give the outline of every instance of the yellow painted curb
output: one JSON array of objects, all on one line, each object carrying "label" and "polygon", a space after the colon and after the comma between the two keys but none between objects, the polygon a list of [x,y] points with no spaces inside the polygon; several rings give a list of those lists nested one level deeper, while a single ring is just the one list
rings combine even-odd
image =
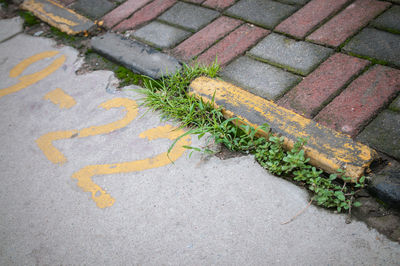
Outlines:
[{"label": "yellow painted curb", "polygon": [[363,175],[377,155],[376,151],[363,144],[356,142],[346,135],[321,125],[312,120],[303,117],[270,101],[263,99],[227,82],[204,77],[200,77],[193,81],[190,86],[190,93],[201,97],[206,101],[210,101],[214,97],[214,104],[218,107],[222,107],[224,116],[228,118],[233,117],[238,117],[246,123],[256,127],[266,123],[270,126],[272,132],[280,135],[285,138],[285,149],[291,149],[298,138],[309,138],[304,148],[306,156],[310,159],[311,164],[329,173],[335,173],[339,168],[345,170],[346,175],[351,177],[354,182]]},{"label": "yellow painted curb", "polygon": [[70,35],[75,35],[79,33],[86,32],[93,26],[95,25],[93,22],[70,9],[67,8],[56,2],[49,0],[26,0],[22,3],[21,8],[31,12],[36,16],[42,20],[55,27],[61,31],[66,33]]}]

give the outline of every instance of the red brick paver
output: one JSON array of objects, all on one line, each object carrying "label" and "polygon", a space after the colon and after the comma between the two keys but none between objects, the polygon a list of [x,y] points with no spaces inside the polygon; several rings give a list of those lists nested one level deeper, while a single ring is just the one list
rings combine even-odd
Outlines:
[{"label": "red brick paver", "polygon": [[176,3],[176,0],[155,0],[138,11],[130,18],[123,21],[115,27],[114,26],[114,30],[123,31],[128,29],[132,29],[140,25],[157,17],[166,10]]},{"label": "red brick paver", "polygon": [[328,17],[336,12],[345,4],[352,0],[313,0],[310,2],[294,14],[285,20],[276,27],[277,31],[289,34],[298,38],[304,38],[308,32],[309,32]]},{"label": "red brick paver", "polygon": [[354,81],[337,97],[316,116],[315,120],[320,123],[336,130],[341,131],[352,136],[356,136],[365,124],[376,115],[378,111],[396,95],[400,90],[400,70],[395,69],[379,65],[376,65],[367,72]]},{"label": "red brick paver", "polygon": [[182,43],[173,50],[173,54],[178,57],[184,60],[189,60],[194,57],[198,55],[211,46],[211,45],[243,23],[242,21],[230,18],[224,16],[219,18],[212,23],[207,26]]},{"label": "red brick paver", "polygon": [[153,0],[127,0],[126,2],[119,6],[109,13],[104,16],[102,20],[104,21],[104,25],[109,28],[113,27],[115,25],[124,19],[128,17],[133,13],[143,6]]},{"label": "red brick paver", "polygon": [[313,72],[309,75],[300,83],[281,98],[277,103],[284,107],[292,110],[308,118],[312,118],[320,109],[323,105],[325,103],[334,97],[346,83],[348,83],[351,78],[356,75],[369,64],[369,61],[364,60],[338,53],[331,56],[328,60],[323,63]]},{"label": "red brick paver", "polygon": [[208,0],[204,2],[203,5],[212,8],[217,9],[219,10],[224,9],[234,4],[235,2],[235,0]]},{"label": "red brick paver", "polygon": [[307,39],[314,41],[317,43],[330,45],[335,47],[339,45],[365,25],[376,16],[382,12],[391,5],[391,3],[373,0],[357,0],[325,24],[320,28],[310,35]]},{"label": "red brick paver", "polygon": [[217,55],[218,62],[221,66],[225,65],[233,59],[244,52],[256,43],[262,38],[266,36],[270,31],[254,26],[247,24],[240,27],[231,33],[204,53],[198,57],[198,61],[205,64],[211,64],[214,60]]}]

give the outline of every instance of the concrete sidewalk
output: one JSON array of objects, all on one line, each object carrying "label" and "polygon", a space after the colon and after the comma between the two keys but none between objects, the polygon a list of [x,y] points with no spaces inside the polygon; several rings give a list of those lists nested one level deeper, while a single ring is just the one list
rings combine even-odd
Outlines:
[{"label": "concrete sidewalk", "polygon": [[[113,33],[94,38],[92,45],[95,50],[107,57],[137,72],[159,78],[167,68],[170,72],[180,68],[176,61],[187,62],[194,60],[210,65],[217,57],[222,67],[222,78],[254,94],[314,121],[321,125],[342,133],[377,150],[387,165],[382,177],[374,186],[374,191],[384,200],[394,205],[400,204],[400,172],[399,168],[400,152],[400,69],[400,2],[396,0],[389,1],[367,0],[342,0],[338,1],[320,0],[151,0],[59,0],[58,3],[46,0],[26,0],[22,6],[51,24],[58,25],[57,20],[48,14],[52,12],[59,15],[66,11],[53,11],[62,6],[72,9],[68,17],[75,17],[75,12],[85,16],[110,31],[120,33],[120,36]],[[372,160],[364,161],[362,172],[369,171],[368,167]],[[144,44],[156,49],[143,53]],[[82,25],[87,25],[86,18],[82,18]],[[327,171],[331,169],[316,164]],[[358,155],[354,155],[354,161],[358,160]],[[83,32],[90,31],[90,25]]]},{"label": "concrete sidewalk", "polygon": [[140,97],[135,86],[117,89],[112,71],[97,71],[82,75],[75,75],[83,61],[71,47],[59,47],[50,39],[29,36],[21,33],[22,28],[17,29],[8,38],[0,43],[0,135],[0,181],[0,265],[159,265],[163,264],[186,265],[397,265],[400,260],[400,246],[360,222],[345,223],[345,215],[340,215],[312,206],[290,223],[282,225],[308,204],[308,195],[305,190],[270,174],[259,166],[251,156],[247,156],[221,160],[215,157],[203,158],[197,153],[190,158],[182,152],[181,144],[201,145],[196,138],[187,138],[171,152],[174,164],[165,159],[165,152],[176,135],[176,131],[171,131],[172,123],[160,122],[160,116],[136,105]]}]

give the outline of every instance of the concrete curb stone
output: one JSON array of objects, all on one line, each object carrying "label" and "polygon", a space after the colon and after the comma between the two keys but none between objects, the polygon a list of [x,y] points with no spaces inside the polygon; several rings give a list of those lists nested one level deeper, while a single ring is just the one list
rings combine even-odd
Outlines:
[{"label": "concrete curb stone", "polygon": [[114,33],[108,33],[102,36],[91,38],[91,44],[93,49],[106,57],[123,65],[134,72],[143,74],[151,77],[155,79],[158,79],[165,75],[174,73],[182,67],[176,59],[138,42],[130,39],[126,39]]},{"label": "concrete curb stone", "polygon": [[47,0],[25,0],[21,6],[22,8],[31,12],[36,16],[42,20],[57,28],[62,31],[68,34],[73,35],[88,31],[96,25],[93,22],[70,9],[67,8],[55,2]]}]

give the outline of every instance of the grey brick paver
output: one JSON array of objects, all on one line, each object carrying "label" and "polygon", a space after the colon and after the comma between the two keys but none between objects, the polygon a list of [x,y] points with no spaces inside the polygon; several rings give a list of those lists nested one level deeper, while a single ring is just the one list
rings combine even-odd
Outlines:
[{"label": "grey brick paver", "polygon": [[93,19],[97,19],[103,16],[114,8],[115,8],[115,4],[107,0],[79,0],[73,3],[71,8],[75,10],[79,13],[89,17]]},{"label": "grey brick paver", "polygon": [[396,31],[394,32],[400,33],[400,6],[395,5],[386,11],[371,23],[373,26],[379,28],[391,31]]},{"label": "grey brick paver", "polygon": [[161,23],[157,21],[154,21],[149,24],[137,30],[133,35],[134,37],[152,45],[159,48],[170,48],[174,46],[192,34],[187,31],[168,25]]},{"label": "grey brick paver", "polygon": [[173,73],[182,67],[176,59],[166,54],[157,51],[136,41],[130,39],[126,39],[114,33],[108,33],[99,37],[95,37],[91,39],[91,44],[93,49],[106,57],[123,65],[136,73],[140,73],[151,77],[157,79],[168,73]]},{"label": "grey brick paver", "polygon": [[386,61],[400,68],[400,35],[394,34],[387,32],[371,28],[365,28],[348,43],[343,49],[348,52],[354,53],[359,55],[366,56],[381,60]]},{"label": "grey brick paver", "polygon": [[281,96],[290,88],[300,81],[301,77],[295,75],[275,67],[252,59],[246,56],[244,56],[235,60],[224,69],[221,74],[223,78],[237,84],[238,85],[259,96],[271,100],[275,100]]},{"label": "grey brick paver", "polygon": [[390,110],[395,111],[400,113],[400,96],[399,96],[390,104],[389,108]]},{"label": "grey brick paver", "polygon": [[205,26],[217,17],[219,16],[219,12],[213,10],[190,4],[182,2],[179,2],[176,4],[157,19],[164,21],[170,24],[177,25],[192,31],[197,31],[201,28]]},{"label": "grey brick paver", "polygon": [[283,20],[288,17],[298,9],[294,6],[293,6],[269,0],[242,0],[230,8],[225,12],[229,15],[240,18],[257,25],[271,29],[277,25]]},{"label": "grey brick paver", "polygon": [[331,54],[334,50],[321,46],[301,41],[297,41],[278,34],[272,33],[265,38],[258,44],[254,48],[249,51],[250,55],[260,59],[275,64],[302,75],[307,75]]},{"label": "grey brick paver", "polygon": [[400,113],[385,110],[378,115],[359,135],[357,138],[357,140],[365,143],[391,156],[395,158],[400,159],[400,143],[399,139],[400,133]]}]

